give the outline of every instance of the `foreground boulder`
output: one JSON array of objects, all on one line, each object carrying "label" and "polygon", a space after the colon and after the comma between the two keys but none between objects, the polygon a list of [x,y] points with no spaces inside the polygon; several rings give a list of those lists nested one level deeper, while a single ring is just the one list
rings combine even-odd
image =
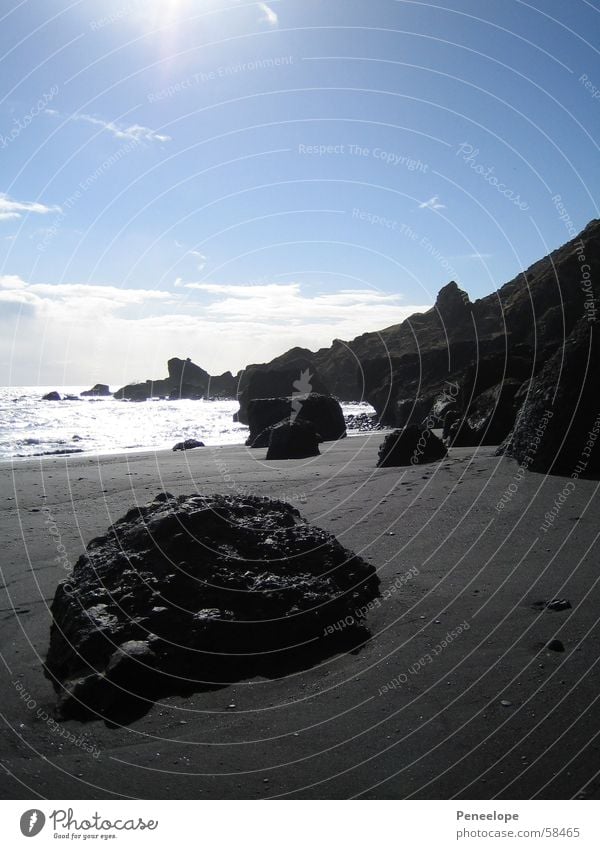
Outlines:
[{"label": "foreground boulder", "polygon": [[42,396],[42,400],[49,401],[60,401],[61,399],[61,395],[56,391],[52,391]]},{"label": "foreground boulder", "polygon": [[597,324],[582,317],[566,341],[564,347],[558,350],[528,386],[524,402],[518,414],[514,429],[499,451],[515,458],[526,468],[540,472],[579,476],[597,476],[600,472],[600,397],[597,370],[600,359],[600,337]]},{"label": "foreground boulder", "polygon": [[176,451],[185,451],[205,447],[204,443],[194,438],[190,438],[183,441],[176,443],[171,450]]},{"label": "foreground boulder", "polygon": [[94,385],[91,389],[81,392],[81,396],[86,397],[107,397],[111,395],[110,387],[105,384],[98,383]]},{"label": "foreground boulder", "polygon": [[248,421],[250,432],[246,445],[253,447],[268,447],[270,437],[270,428],[284,421],[307,421],[314,425],[322,441],[330,441],[342,438],[346,435],[346,427],[342,409],[338,401],[330,396],[314,393],[284,398],[273,398],[253,399],[248,406]]},{"label": "foreground boulder", "polygon": [[266,460],[272,460],[303,459],[319,455],[319,437],[313,423],[301,420],[296,420],[292,422],[283,422],[270,429],[269,445]]},{"label": "foreground boulder", "polygon": [[386,436],[379,450],[377,466],[382,467],[415,465],[437,461],[447,456],[447,450],[443,442],[429,429],[414,425],[410,425],[402,429],[396,430]]},{"label": "foreground boulder", "polygon": [[45,671],[57,690],[59,715],[85,718],[93,714],[118,715],[132,702],[145,704],[163,694],[182,692],[257,675],[284,674],[340,650],[338,642],[325,634],[350,615],[352,623],[340,631],[340,639],[365,639],[362,608],[378,595],[379,582],[373,567],[338,543],[334,536],[306,523],[295,508],[284,502],[253,496],[178,496],[162,493],[150,504],[132,509],[103,536],[91,541],[68,579],[58,585],[51,608],[53,619]]}]

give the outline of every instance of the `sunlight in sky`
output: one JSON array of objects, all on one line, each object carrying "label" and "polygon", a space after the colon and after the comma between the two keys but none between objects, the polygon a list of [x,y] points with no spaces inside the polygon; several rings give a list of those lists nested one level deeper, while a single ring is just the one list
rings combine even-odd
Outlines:
[{"label": "sunlight in sky", "polygon": [[297,344],[316,348],[394,324],[414,311],[430,308],[443,286],[454,279],[474,300],[493,291],[598,216],[593,194],[600,81],[594,73],[595,52],[588,40],[595,14],[583,3],[570,7],[548,0],[546,15],[527,4],[487,4],[477,12],[469,0],[457,0],[446,9],[425,3],[299,0],[111,0],[93,3],[58,0],[33,36],[27,4],[19,4],[2,20],[4,100],[0,104],[0,151],[5,178],[0,187],[0,298],[6,326],[2,338],[12,340],[19,321],[19,380],[36,367],[35,339],[45,337],[57,360],[43,360],[51,383],[67,325],[80,350],[80,370],[86,374],[95,356],[84,344],[95,326],[103,331],[103,355],[117,369],[129,339],[138,339],[135,372],[143,371],[143,351],[150,346],[164,360],[180,347],[215,373],[268,359]]}]

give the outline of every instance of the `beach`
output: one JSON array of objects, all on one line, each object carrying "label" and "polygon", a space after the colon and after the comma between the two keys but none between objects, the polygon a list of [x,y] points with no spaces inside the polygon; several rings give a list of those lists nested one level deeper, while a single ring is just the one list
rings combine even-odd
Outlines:
[{"label": "beach", "polygon": [[[228,445],[192,451],[38,458],[0,465],[2,715],[0,793],[3,798],[100,799],[140,798],[213,799],[283,798],[302,799],[597,798],[599,794],[600,714],[598,710],[598,482],[521,472],[516,461],[495,456],[493,448],[453,448],[441,463],[376,469],[381,432],[322,444],[319,458],[265,463],[265,450]],[[49,638],[51,602],[58,582],[66,577],[86,545],[132,507],[152,500],[159,492],[253,494],[290,501],[308,521],[328,531],[378,569],[381,594],[366,613],[371,636],[360,649],[276,679],[256,679],[163,700],[125,727],[110,727],[102,721],[56,723],[53,718],[55,694],[42,669]],[[539,603],[567,599],[571,607],[552,611]],[[547,648],[552,640],[561,641],[564,652]]]}]

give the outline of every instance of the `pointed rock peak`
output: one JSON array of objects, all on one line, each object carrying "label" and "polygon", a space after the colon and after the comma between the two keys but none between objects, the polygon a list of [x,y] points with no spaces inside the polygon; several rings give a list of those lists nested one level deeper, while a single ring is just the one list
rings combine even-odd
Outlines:
[{"label": "pointed rock peak", "polygon": [[471,306],[468,294],[464,290],[460,289],[455,281],[451,281],[439,291],[436,301],[436,307],[439,309],[450,309],[454,310],[459,309],[463,310]]}]

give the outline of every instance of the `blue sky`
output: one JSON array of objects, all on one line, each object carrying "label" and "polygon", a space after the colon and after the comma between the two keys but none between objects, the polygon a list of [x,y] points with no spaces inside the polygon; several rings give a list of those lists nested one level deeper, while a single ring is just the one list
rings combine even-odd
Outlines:
[{"label": "blue sky", "polygon": [[387,326],[431,305],[439,288],[453,278],[475,298],[488,294],[597,217],[598,147],[600,107],[599,12],[589,1],[451,0],[437,4],[403,0],[283,0],[261,3],[232,0],[54,0],[3,3],[0,21],[0,336],[4,384],[120,382],[164,374],[168,356],[189,356],[214,373],[269,359],[296,344],[314,348]]}]

